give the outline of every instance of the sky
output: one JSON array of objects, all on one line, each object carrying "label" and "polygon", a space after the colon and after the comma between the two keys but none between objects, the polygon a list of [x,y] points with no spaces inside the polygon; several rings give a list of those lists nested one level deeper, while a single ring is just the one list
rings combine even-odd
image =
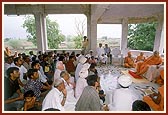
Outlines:
[{"label": "sky", "polygon": [[[87,19],[86,16],[82,14],[77,14],[79,15],[73,14],[64,14],[60,15],[49,15],[49,18],[53,21],[57,21],[58,25],[59,23],[59,29],[62,31],[60,32],[66,36],[69,35],[76,35],[75,21],[76,22],[85,21],[86,23]],[[3,17],[4,31],[4,38],[26,38],[27,33],[26,32],[26,31],[22,26],[24,22],[24,16],[8,16],[4,15]],[[116,38],[120,38],[121,36],[121,25],[119,24],[115,24],[111,25],[107,24],[98,24],[97,27],[97,37],[99,38],[104,36]],[[87,31],[86,29],[84,34],[86,35]],[[87,24],[88,23],[84,24],[87,25]]]}]

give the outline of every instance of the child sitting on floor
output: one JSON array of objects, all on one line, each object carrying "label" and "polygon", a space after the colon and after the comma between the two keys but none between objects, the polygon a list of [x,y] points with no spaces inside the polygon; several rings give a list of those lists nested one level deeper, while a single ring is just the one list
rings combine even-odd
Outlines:
[{"label": "child sitting on floor", "polygon": [[23,111],[40,111],[41,105],[37,100],[36,102],[36,98],[33,91],[31,90],[30,90],[24,93],[24,101],[25,99],[24,104]]}]

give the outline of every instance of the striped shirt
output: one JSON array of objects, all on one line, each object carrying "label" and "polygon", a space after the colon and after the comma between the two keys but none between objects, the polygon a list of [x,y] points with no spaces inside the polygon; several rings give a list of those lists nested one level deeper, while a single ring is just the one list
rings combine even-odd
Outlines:
[{"label": "striped shirt", "polygon": [[76,111],[99,111],[103,110],[101,108],[100,99],[98,94],[96,90],[93,86],[86,86],[83,91],[82,94],[79,99],[76,105],[75,110]]}]

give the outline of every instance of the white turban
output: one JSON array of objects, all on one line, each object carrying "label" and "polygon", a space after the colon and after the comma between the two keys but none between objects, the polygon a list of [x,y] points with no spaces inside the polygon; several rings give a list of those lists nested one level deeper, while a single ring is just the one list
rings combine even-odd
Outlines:
[{"label": "white turban", "polygon": [[126,87],[130,86],[132,84],[132,80],[130,76],[124,75],[123,75],[118,78],[118,82],[121,86]]},{"label": "white turban", "polygon": [[79,73],[79,76],[82,78],[86,78],[88,75],[88,70],[90,66],[90,64],[89,63],[85,63],[83,66],[83,67]]},{"label": "white turban", "polygon": [[87,60],[88,59],[83,56],[81,56],[81,58],[79,60],[80,63],[83,64],[87,61]]}]

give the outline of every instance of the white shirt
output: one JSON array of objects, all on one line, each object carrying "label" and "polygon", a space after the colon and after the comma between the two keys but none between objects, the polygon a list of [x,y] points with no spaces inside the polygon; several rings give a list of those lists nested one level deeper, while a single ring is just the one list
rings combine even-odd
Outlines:
[{"label": "white shirt", "polygon": [[63,72],[59,69],[56,69],[54,73],[54,81],[58,78],[60,78],[60,73]]},{"label": "white shirt", "polygon": [[61,104],[63,97],[62,91],[61,93],[57,88],[55,88],[53,87],[49,92],[44,99],[42,103],[42,111],[43,111],[50,108],[59,109],[60,111],[64,111],[64,108]]},{"label": "white shirt", "polygon": [[7,69],[11,67],[11,64],[5,63],[4,64],[4,73],[5,77],[8,77],[6,73]]},{"label": "white shirt", "polygon": [[15,67],[19,68],[20,76],[20,78],[21,82],[25,81],[23,78],[24,74],[27,73],[27,69],[22,65],[20,67],[15,65],[14,62],[11,66],[11,67]]},{"label": "white shirt", "polygon": [[78,100],[80,97],[82,93],[85,86],[88,86],[86,79],[84,78],[79,77],[79,78],[76,83],[75,94],[76,99]]},{"label": "white shirt", "polygon": [[47,79],[47,77],[44,73],[43,68],[44,67],[40,66],[40,70],[39,70],[43,78]]},{"label": "white shirt", "polygon": [[131,111],[132,109],[132,103],[139,98],[128,88],[119,88],[121,89],[116,89],[114,92],[112,102],[112,107],[111,105],[110,110],[115,111]]},{"label": "white shirt", "polygon": [[78,64],[75,71],[75,80],[77,81],[79,77],[79,73],[82,68],[83,68],[83,64],[79,63]]},{"label": "white shirt", "polygon": [[5,63],[4,64],[4,71],[6,72],[7,69],[11,67],[11,64]]},{"label": "white shirt", "polygon": [[47,79],[43,76],[39,70],[38,69],[39,79],[42,83],[48,82],[47,81]]},{"label": "white shirt", "polygon": [[67,83],[63,78],[62,79],[64,82],[65,87],[67,91],[67,96],[64,107],[65,111],[75,111],[75,106],[77,101],[75,97],[74,96],[74,90],[72,85]]},{"label": "white shirt", "polygon": [[105,54],[104,48],[102,47],[98,47],[97,50],[97,56],[99,57],[103,54]]}]

